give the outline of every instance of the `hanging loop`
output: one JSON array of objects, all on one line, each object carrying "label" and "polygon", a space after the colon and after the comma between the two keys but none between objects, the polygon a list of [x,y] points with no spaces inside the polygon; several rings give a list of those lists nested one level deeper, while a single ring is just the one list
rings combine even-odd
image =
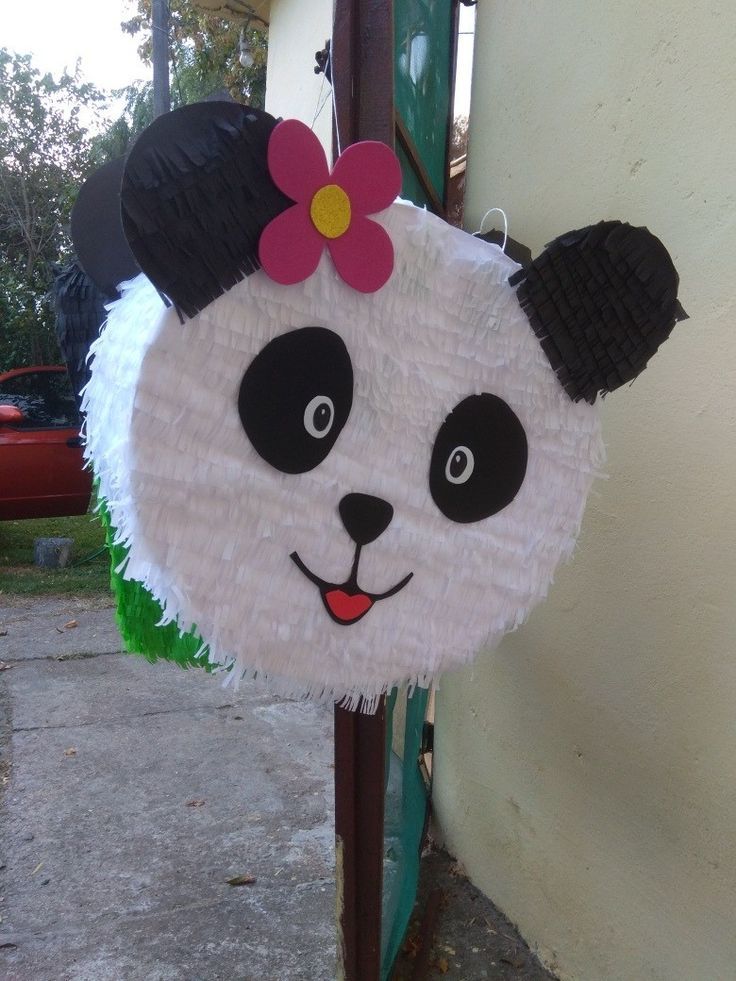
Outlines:
[{"label": "hanging loop", "polygon": [[480,235],[484,234],[484,225],[487,219],[492,213],[497,212],[502,215],[504,223],[504,233],[503,242],[501,246],[502,251],[505,251],[508,238],[508,220],[505,211],[499,207],[492,207],[484,214],[479,227],[475,234]]}]

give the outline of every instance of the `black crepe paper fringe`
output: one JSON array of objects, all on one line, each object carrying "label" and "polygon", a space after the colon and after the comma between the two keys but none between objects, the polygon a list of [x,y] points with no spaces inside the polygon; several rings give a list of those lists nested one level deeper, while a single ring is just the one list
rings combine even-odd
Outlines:
[{"label": "black crepe paper fringe", "polygon": [[667,339],[676,323],[687,317],[677,298],[679,278],[665,246],[645,228],[638,228],[616,221],[607,221],[565,234],[553,241],[531,265],[510,277],[510,285],[518,285],[517,297],[564,388],[574,401],[594,402],[599,394],[612,391],[639,375],[662,342]]},{"label": "black crepe paper fringe", "polygon": [[189,105],[158,118],[141,136],[131,151],[126,165],[121,194],[123,226],[131,249],[142,269],[157,288],[172,300],[181,314],[192,317],[250,273],[259,269],[258,244],[262,230],[271,220],[293,203],[276,188],[267,170],[267,145],[277,120],[269,114],[233,103],[212,102]]},{"label": "black crepe paper fringe", "polygon": [[97,338],[106,315],[105,306],[113,297],[105,296],[81,268],[77,262],[73,261],[63,268],[55,278],[53,289],[56,337],[70,377],[78,407],[81,403],[80,392],[89,380],[90,372],[87,357],[91,343]]}]

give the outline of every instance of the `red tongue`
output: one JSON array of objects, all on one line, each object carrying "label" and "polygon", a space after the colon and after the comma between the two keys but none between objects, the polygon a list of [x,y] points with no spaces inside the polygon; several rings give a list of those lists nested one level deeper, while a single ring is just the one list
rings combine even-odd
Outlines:
[{"label": "red tongue", "polygon": [[352,622],[364,614],[373,604],[373,600],[368,596],[361,593],[350,595],[339,589],[334,589],[324,594],[325,601],[333,615],[341,621]]}]

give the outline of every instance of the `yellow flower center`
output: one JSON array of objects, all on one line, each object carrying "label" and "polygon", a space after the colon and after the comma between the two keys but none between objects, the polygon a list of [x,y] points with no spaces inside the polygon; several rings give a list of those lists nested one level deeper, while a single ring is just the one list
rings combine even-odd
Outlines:
[{"label": "yellow flower center", "polygon": [[326,238],[331,239],[338,238],[346,232],[350,224],[351,218],[351,209],[349,197],[341,187],[335,184],[327,184],[315,193],[310,206],[310,217],[317,231]]}]

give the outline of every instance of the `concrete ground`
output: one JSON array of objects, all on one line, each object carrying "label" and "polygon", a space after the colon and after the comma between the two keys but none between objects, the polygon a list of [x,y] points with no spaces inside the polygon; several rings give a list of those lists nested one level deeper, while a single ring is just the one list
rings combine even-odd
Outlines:
[{"label": "concrete ground", "polygon": [[[110,607],[50,598],[0,609],[0,682],[0,781],[5,783],[0,813],[0,977],[9,981],[115,981],[122,979],[165,981],[188,978],[327,981],[334,977],[334,932],[332,714],[328,708],[279,700],[251,688],[234,693],[206,674],[121,654]],[[254,881],[234,887],[226,881],[238,875]]]},{"label": "concrete ground", "polygon": [[[122,654],[109,599],[28,598],[0,597],[0,977],[5,981],[216,981],[326,981],[335,977],[332,715],[330,708],[282,700],[249,686],[235,693],[204,673]],[[395,975],[396,981],[412,978],[420,922],[430,893],[440,888],[443,897],[427,977],[475,981],[486,979],[549,979],[512,927],[441,852],[425,859],[416,915]],[[227,883],[242,876],[241,886]]]}]

